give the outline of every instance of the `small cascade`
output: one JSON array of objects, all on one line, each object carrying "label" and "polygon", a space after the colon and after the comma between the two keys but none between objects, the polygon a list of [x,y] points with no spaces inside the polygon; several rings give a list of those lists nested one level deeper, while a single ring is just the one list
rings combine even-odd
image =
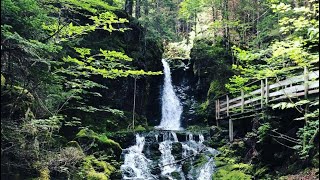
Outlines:
[{"label": "small cascade", "polygon": [[210,180],[212,179],[212,175],[215,167],[215,165],[212,158],[209,159],[209,160],[200,170],[199,176],[197,180]]},{"label": "small cascade", "polygon": [[172,148],[171,143],[170,141],[164,141],[159,144],[159,150],[161,153],[161,158],[159,166],[162,167],[161,174],[168,177],[169,174],[177,170],[177,169],[174,163],[175,162],[175,158],[174,157],[171,153]]},{"label": "small cascade", "polygon": [[171,132],[174,142],[178,142],[178,140],[177,136],[175,132]]},{"label": "small cascade", "polygon": [[175,162],[176,160],[174,156],[172,154],[172,143],[175,142],[179,142],[177,137],[176,133],[172,131],[173,132],[165,132],[164,134],[163,143],[162,141],[159,145],[159,150],[161,153],[161,157],[160,161],[159,166],[162,167],[161,171],[161,175],[166,178],[174,180],[174,179],[171,174],[171,173],[175,172],[179,173],[181,178],[184,179],[184,176],[182,171],[181,170],[181,166],[176,164]]},{"label": "small cascade", "polygon": [[[123,179],[138,180],[157,180],[162,179],[177,180],[175,179],[184,180],[210,180],[215,168],[214,160],[213,157],[219,152],[212,148],[207,147],[203,144],[205,139],[203,135],[199,133],[199,140],[195,141],[192,133],[187,133],[188,140],[180,142],[176,133],[172,131],[162,131],[158,134],[154,134],[149,138],[138,135],[136,135],[136,144],[128,148],[123,150],[124,156],[124,163],[121,167]],[[200,154],[209,160],[201,167],[194,167],[194,164],[197,160],[198,154]],[[188,163],[190,168],[187,171],[181,167],[186,163]],[[151,142],[145,142],[145,138],[153,141]],[[148,149],[151,147],[157,147],[157,149]],[[143,152],[149,154],[147,158]]]},{"label": "small cascade", "polygon": [[124,153],[126,153],[124,157],[124,163],[121,167],[121,172],[122,170],[123,179],[147,179],[149,180],[154,179],[151,173],[150,172],[149,165],[151,161],[145,157],[143,153],[142,153],[144,146],[145,142],[145,138],[137,134],[136,137],[136,145],[132,146],[127,149],[123,150]]},{"label": "small cascade", "polygon": [[157,133],[155,136],[156,142],[160,141],[158,140],[159,136]]},{"label": "small cascade", "polygon": [[201,134],[199,134],[199,143],[201,143],[201,145],[204,141],[204,136]]},{"label": "small cascade", "polygon": [[192,141],[195,140],[193,138],[193,134],[189,134],[188,137],[189,139],[187,140]]}]

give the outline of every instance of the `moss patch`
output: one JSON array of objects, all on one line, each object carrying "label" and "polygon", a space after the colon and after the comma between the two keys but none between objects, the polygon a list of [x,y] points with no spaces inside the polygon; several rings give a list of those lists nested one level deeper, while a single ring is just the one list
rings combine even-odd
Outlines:
[{"label": "moss patch", "polygon": [[92,155],[86,157],[83,163],[82,170],[81,174],[84,174],[85,179],[92,180],[109,180],[110,175],[117,169],[105,161],[101,161],[97,159]]},{"label": "moss patch", "polygon": [[215,163],[217,168],[218,168],[217,172],[214,173],[213,178],[213,179],[230,180],[248,180],[252,179],[252,169],[253,169],[252,165],[238,162],[240,161],[240,157],[235,156],[235,152],[228,146],[226,145],[218,149],[220,153],[215,159]]},{"label": "moss patch", "polygon": [[113,148],[118,150],[122,150],[122,149],[119,143],[115,142],[114,140],[110,139],[104,134],[99,134],[95,132],[92,130],[86,128],[81,130],[80,130],[77,134],[76,136],[81,138],[82,137],[93,138],[99,141],[100,142],[105,144]]}]

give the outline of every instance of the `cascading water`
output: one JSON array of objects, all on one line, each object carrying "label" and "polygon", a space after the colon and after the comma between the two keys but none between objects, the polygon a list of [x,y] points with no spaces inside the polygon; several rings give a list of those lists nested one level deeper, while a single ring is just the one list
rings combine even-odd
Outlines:
[{"label": "cascading water", "polygon": [[178,143],[178,139],[176,133],[172,132],[165,132],[163,140],[164,141],[159,144],[159,150],[161,153],[161,157],[160,161],[159,166],[162,167],[161,171],[161,175],[171,180],[175,180],[174,179],[171,174],[171,173],[176,172],[180,174],[180,176],[181,180],[185,179],[184,178],[184,176],[180,166],[175,163],[175,158],[172,154],[172,145],[173,141]]},{"label": "cascading water", "polygon": [[197,180],[211,180],[212,178],[212,172],[214,171],[215,165],[212,158],[209,159],[209,160],[200,170],[199,176]]},{"label": "cascading water", "polygon": [[183,111],[183,109],[177,96],[174,91],[173,85],[172,84],[170,67],[168,63],[163,59],[162,58],[162,62],[164,69],[164,84],[162,96],[162,117],[160,125],[156,128],[167,130],[181,130],[180,123],[180,118]]},{"label": "cascading water", "polygon": [[145,179],[150,180],[154,179],[151,173],[149,168],[151,160],[147,159],[142,152],[144,147],[145,142],[145,138],[140,136],[138,133],[136,136],[136,144],[124,150],[124,152],[128,151],[124,158],[124,163],[121,167],[121,171],[123,172],[123,179]]},{"label": "cascading water", "polygon": [[[123,150],[124,158],[124,163],[121,167],[122,175],[122,179],[139,180],[157,180],[161,179],[176,180],[211,180],[215,167],[213,157],[218,153],[215,149],[204,146],[205,137],[201,134],[198,135],[199,138],[197,142],[193,134],[185,131],[186,137],[185,141],[180,142],[175,130],[182,130],[180,123],[180,118],[183,110],[177,95],[175,94],[171,80],[171,74],[169,64],[164,60],[162,60],[164,71],[164,84],[162,96],[162,117],[160,125],[155,128],[160,130],[151,133],[153,137],[148,136],[144,137],[137,134],[136,137],[136,144],[128,148]],[[196,160],[196,155],[201,154],[207,159],[206,163],[200,167],[194,167]],[[147,145],[145,147],[145,138],[151,140],[151,142],[147,141]]]},{"label": "cascading water", "polygon": [[[180,142],[176,133],[172,131],[157,131],[152,135],[154,136],[147,138],[153,142],[145,142],[145,139],[149,136],[144,137],[138,134],[136,136],[136,143],[132,146],[123,150],[124,158],[124,163],[121,167],[122,175],[122,179],[127,180],[157,180],[161,179],[174,180],[210,180],[215,169],[215,166],[213,158],[218,152],[214,149],[204,145],[205,138],[202,134],[198,134],[199,140],[196,141],[194,135],[188,132],[188,140]],[[194,167],[197,157],[200,153],[207,159],[206,163],[199,167]],[[189,164],[190,169],[186,171],[183,167],[185,163]],[[158,145],[157,148],[151,148],[150,143],[154,145]],[[142,152],[151,152],[147,158],[144,153]],[[155,158],[153,154],[159,154]]]}]

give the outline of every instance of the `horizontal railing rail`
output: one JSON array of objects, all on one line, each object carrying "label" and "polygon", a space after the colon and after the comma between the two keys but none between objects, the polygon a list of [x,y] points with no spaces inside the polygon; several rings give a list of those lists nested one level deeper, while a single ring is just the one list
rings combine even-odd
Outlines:
[{"label": "horizontal railing rail", "polygon": [[230,99],[230,94],[225,94],[217,98],[215,102],[216,108],[216,119],[223,119],[230,116],[233,114],[245,113],[245,110],[250,110],[259,108],[263,108],[268,103],[283,99],[289,98],[293,98],[310,94],[319,93],[319,70],[316,70],[309,72],[305,66],[304,73],[300,75],[291,77],[280,81],[276,79],[277,82],[270,84],[268,78],[251,82],[243,87],[249,87],[247,86],[253,85],[260,81],[260,88],[254,90],[250,92],[245,92],[242,87],[240,91],[241,95],[237,97]]}]

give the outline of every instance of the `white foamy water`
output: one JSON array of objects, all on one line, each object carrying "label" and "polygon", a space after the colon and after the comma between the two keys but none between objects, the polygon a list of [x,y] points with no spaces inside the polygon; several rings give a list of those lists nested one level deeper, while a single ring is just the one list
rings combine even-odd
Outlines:
[{"label": "white foamy water", "polygon": [[[189,133],[186,141],[180,142],[176,133],[172,131],[165,131],[160,134],[155,134],[155,140],[152,136],[153,142],[148,141],[147,143],[144,137],[138,134],[136,136],[136,143],[132,146],[123,150],[124,156],[124,163],[121,167],[122,175],[122,180],[159,180],[163,179],[172,180],[210,180],[215,170],[215,165],[213,157],[220,152],[213,148],[207,147],[203,144],[205,139],[203,134],[198,134],[199,138],[199,141],[195,141],[193,133]],[[145,156],[142,152],[148,152],[151,143],[155,143],[159,145],[158,150],[161,154],[152,160],[148,159],[149,155]],[[199,167],[194,167],[194,162],[198,159],[196,155],[200,153],[206,157],[208,161],[203,165]],[[188,171],[183,170],[184,161],[179,160],[184,159],[189,162],[191,167]],[[181,156],[176,156],[181,153]]]},{"label": "white foamy water", "polygon": [[172,145],[173,141],[175,142],[179,142],[177,136],[175,132],[166,132],[163,137],[163,142],[159,143],[159,150],[161,153],[160,163],[159,165],[161,168],[161,174],[164,178],[165,177],[170,180],[174,180],[176,179],[172,177],[171,173],[176,172],[180,174],[180,176],[181,180],[185,180],[185,178],[181,168],[181,165],[176,164],[174,156],[172,154]]},{"label": "white foamy water", "polygon": [[162,60],[162,61],[164,69],[164,84],[162,98],[162,117],[160,125],[156,128],[167,130],[179,130],[181,129],[180,124],[180,118],[183,111],[182,105],[180,103],[179,99],[175,93],[173,87],[171,77],[171,73],[169,64],[163,59]]},{"label": "white foamy water", "polygon": [[215,165],[212,158],[210,158],[210,160],[200,169],[199,178],[198,176],[197,180],[210,180],[212,179],[212,175],[215,167]]},{"label": "white foamy water", "polygon": [[145,138],[137,134],[136,137],[136,144],[124,150],[126,152],[124,159],[124,163],[121,167],[122,175],[123,175],[123,179],[127,179],[134,180],[132,179],[138,180],[143,179],[148,180],[152,180],[154,179],[151,173],[150,172],[149,165],[151,161],[151,160],[147,159],[142,152],[144,147],[145,142]]},{"label": "white foamy water", "polygon": [[199,134],[199,143],[203,143],[204,141],[205,140],[203,135],[201,134]]}]

